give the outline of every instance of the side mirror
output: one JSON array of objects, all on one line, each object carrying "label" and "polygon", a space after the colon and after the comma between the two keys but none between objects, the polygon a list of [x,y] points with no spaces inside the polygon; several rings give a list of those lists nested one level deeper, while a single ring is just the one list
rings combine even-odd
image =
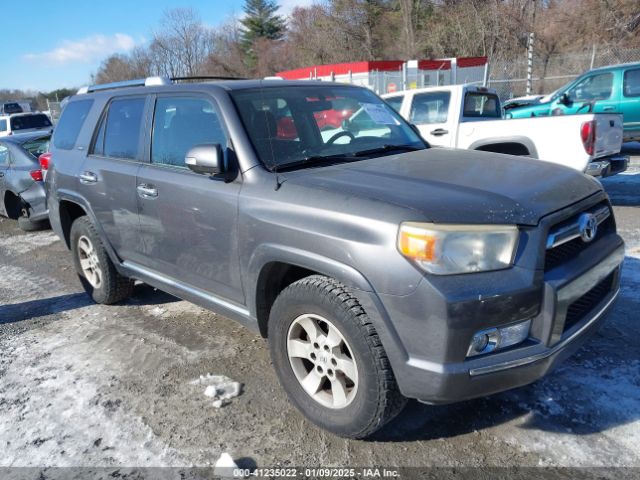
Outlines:
[{"label": "side mirror", "polygon": [[565,105],[569,105],[571,102],[569,97],[567,93],[562,93],[558,99],[558,103]]},{"label": "side mirror", "polygon": [[225,170],[222,149],[220,144],[201,144],[193,147],[187,152],[185,159],[186,166],[194,172],[201,174],[214,175],[224,173]]}]

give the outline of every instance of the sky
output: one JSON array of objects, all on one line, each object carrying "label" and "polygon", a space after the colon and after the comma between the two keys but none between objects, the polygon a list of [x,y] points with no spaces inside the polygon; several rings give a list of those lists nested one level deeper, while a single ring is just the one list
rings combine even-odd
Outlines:
[{"label": "sky", "polygon": [[[125,53],[138,45],[144,45],[151,39],[164,12],[169,9],[179,7],[192,7],[200,14],[204,23],[211,26],[219,25],[242,13],[243,0],[20,0],[3,2],[2,15],[2,36],[0,42],[0,88],[48,91],[64,87],[73,88],[87,84],[102,60],[113,53]],[[311,4],[311,0],[280,0],[280,13],[287,15],[296,5],[305,6]]]}]

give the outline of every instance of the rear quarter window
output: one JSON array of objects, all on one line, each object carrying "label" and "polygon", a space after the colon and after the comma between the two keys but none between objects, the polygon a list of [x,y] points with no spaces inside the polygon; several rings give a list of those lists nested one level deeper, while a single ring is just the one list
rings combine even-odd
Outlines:
[{"label": "rear quarter window", "polygon": [[640,69],[626,70],[624,74],[623,84],[624,96],[627,97],[640,97]]},{"label": "rear quarter window", "polygon": [[81,129],[93,104],[93,100],[88,99],[69,103],[63,111],[59,122],[55,130],[53,141],[55,147],[59,149],[70,150],[74,147]]}]

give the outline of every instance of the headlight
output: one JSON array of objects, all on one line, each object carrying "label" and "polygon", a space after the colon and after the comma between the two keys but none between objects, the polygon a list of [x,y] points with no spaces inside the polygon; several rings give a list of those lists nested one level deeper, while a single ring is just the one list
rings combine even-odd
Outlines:
[{"label": "headlight", "polygon": [[507,268],[512,264],[518,241],[519,232],[516,226],[510,225],[446,225],[410,222],[403,222],[400,227],[398,238],[398,249],[405,256],[415,261],[429,273],[442,275],[497,270]]}]

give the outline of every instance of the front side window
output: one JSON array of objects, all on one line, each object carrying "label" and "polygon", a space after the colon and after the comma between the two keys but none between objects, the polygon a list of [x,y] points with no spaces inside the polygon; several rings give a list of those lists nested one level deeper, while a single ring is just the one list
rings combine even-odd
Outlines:
[{"label": "front side window", "polygon": [[286,165],[290,166],[313,159],[352,160],[374,150],[386,152],[394,148],[415,149],[426,148],[424,143],[396,111],[372,92],[362,88],[336,85],[326,86],[298,86],[255,88],[231,91],[231,95],[242,121],[260,160],[270,169]]},{"label": "front side window", "polygon": [[623,91],[625,97],[640,97],[640,69],[626,70],[624,74],[623,85]]},{"label": "front side window", "polygon": [[113,100],[109,105],[108,110],[101,123],[92,153],[109,157],[127,159],[135,159],[139,158],[140,141],[146,97],[135,97],[133,98],[122,98]]},{"label": "front side window", "polygon": [[450,99],[450,92],[429,92],[415,95],[412,102],[410,116],[410,121],[416,125],[442,123],[447,122]]},{"label": "front side window", "polygon": [[610,98],[612,92],[613,78],[613,73],[603,73],[589,76],[582,80],[569,90],[568,96],[571,101],[577,102],[581,102],[603,100]]},{"label": "front side window", "polygon": [[6,119],[2,119],[1,121],[0,119],[0,132],[6,132],[7,130],[7,121]]},{"label": "front side window", "polygon": [[70,150],[74,147],[81,129],[88,114],[93,104],[93,100],[71,101],[64,109],[60,119],[55,129],[54,136],[54,147],[61,149]]},{"label": "front side window", "polygon": [[227,138],[216,110],[210,101],[200,98],[170,97],[160,97],[156,103],[154,117],[151,157],[151,163],[186,168],[185,157],[188,151],[196,145],[207,144],[219,144],[224,149],[227,145]]}]

